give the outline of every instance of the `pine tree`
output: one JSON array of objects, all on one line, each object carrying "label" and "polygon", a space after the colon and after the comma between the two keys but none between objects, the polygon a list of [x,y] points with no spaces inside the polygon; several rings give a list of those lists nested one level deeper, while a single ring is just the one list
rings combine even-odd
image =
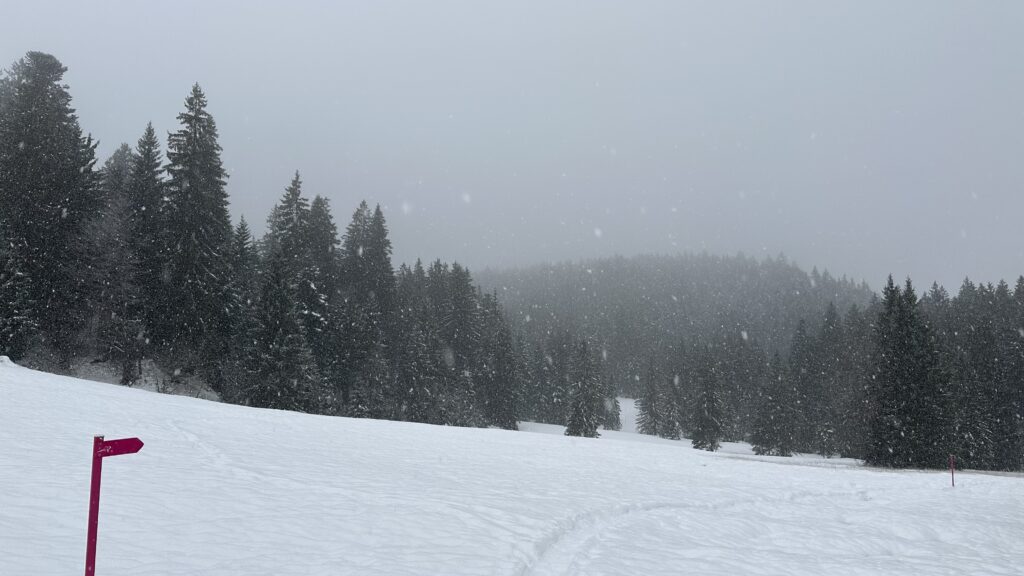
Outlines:
[{"label": "pine tree", "polygon": [[840,396],[837,401],[840,415],[836,438],[838,451],[843,457],[864,458],[872,414],[869,387],[873,370],[871,363],[873,344],[873,327],[872,316],[877,317],[877,313],[869,310],[866,314],[855,305],[850,307],[844,318],[845,348],[841,357],[840,382]]},{"label": "pine tree", "polygon": [[334,316],[337,306],[343,297],[340,291],[340,254],[338,248],[340,243],[327,200],[317,195],[310,204],[307,240],[310,267],[306,274],[307,290],[304,296],[306,310],[306,325],[310,346],[326,384],[332,389],[339,401],[343,400],[345,374],[335,346],[340,341],[343,318]]},{"label": "pine tree", "polygon": [[140,290],[136,283],[138,276],[138,258],[132,242],[131,201],[130,191],[133,154],[128,145],[123,144],[107,161],[100,173],[104,207],[101,213],[89,222],[86,228],[88,258],[93,264],[89,270],[92,278],[89,293],[89,307],[92,312],[92,343],[101,359],[117,361],[120,366],[122,385],[133,385],[140,375],[140,364],[144,350],[144,324]]},{"label": "pine tree", "polygon": [[717,451],[723,433],[722,416],[722,404],[719,392],[720,382],[717,368],[709,362],[708,354],[706,350],[702,358],[697,359],[701,364],[694,403],[692,410],[693,414],[694,427],[691,441],[694,448],[710,451]]},{"label": "pine tree", "polygon": [[249,305],[258,298],[259,280],[259,255],[252,234],[245,218],[241,217],[239,223],[235,228],[231,243],[229,262],[232,271],[231,275],[236,285],[234,292],[238,294],[243,305]]},{"label": "pine tree", "polygon": [[287,268],[281,258],[271,258],[265,275],[257,315],[258,320],[253,339],[253,348],[248,355],[253,365],[252,378],[246,383],[241,395],[249,406],[300,411],[318,411],[323,391],[317,370],[303,332],[296,303],[293,297],[295,288],[286,273]]},{"label": "pine tree", "polygon": [[344,325],[338,336],[336,347],[340,359],[339,372],[346,374],[343,395],[347,398],[349,389],[353,386],[364,362],[376,348],[383,348],[385,356],[391,340],[398,337],[390,332],[387,319],[393,317],[397,312],[386,307],[394,304],[394,276],[390,260],[391,246],[387,237],[382,215],[375,218],[364,201],[360,204],[347,228],[342,240],[340,260],[340,297],[331,304],[335,315]]},{"label": "pine tree", "polygon": [[264,243],[264,249],[268,254],[272,253],[281,255],[285,273],[297,281],[310,265],[309,227],[310,217],[309,201],[302,195],[302,183],[300,175],[297,170],[293,178],[268,219],[268,231]]},{"label": "pine tree", "polygon": [[392,364],[385,356],[383,348],[377,348],[371,352],[360,371],[354,375],[350,390],[350,398],[346,405],[345,414],[355,417],[396,420],[401,418],[402,412],[399,401],[400,389]]},{"label": "pine tree", "polygon": [[167,155],[166,217],[168,236],[167,282],[163,284],[168,293],[169,340],[179,361],[184,361],[186,369],[199,367],[208,377],[214,377],[215,361],[225,355],[231,335],[232,297],[229,291],[231,284],[228,256],[233,230],[228,216],[226,185],[227,174],[222,165],[215,121],[206,108],[206,98],[197,83],[185,101],[185,111],[177,116],[182,128],[169,135]]},{"label": "pine tree", "polygon": [[22,270],[25,266],[18,248],[4,239],[3,229],[0,229],[0,354],[17,361],[25,354],[37,329],[34,319],[33,303],[30,297],[30,287],[28,278]]},{"label": "pine tree", "polygon": [[395,303],[394,299],[395,291],[395,276],[391,261],[392,247],[383,213],[379,205],[377,205],[369,221],[368,240],[364,247],[364,255],[369,266],[369,279],[371,283],[371,291],[380,304],[386,318],[390,318],[393,314]]},{"label": "pine tree", "polygon": [[766,384],[761,395],[761,402],[752,439],[753,450],[757,454],[781,456],[791,456],[795,450],[795,429],[797,413],[796,392],[792,384],[788,381],[787,372],[782,364],[780,356],[776,353],[770,365]]},{"label": "pine tree", "polygon": [[603,393],[603,416],[601,426],[604,430],[616,431],[621,430],[621,407],[617,395],[617,390],[611,377],[607,376],[604,380]]},{"label": "pine tree", "polygon": [[942,467],[945,463],[947,440],[945,426],[948,413],[946,402],[948,377],[942,366],[929,330],[920,317],[916,297],[909,279],[903,291],[894,285],[891,276],[884,290],[883,307],[876,327],[876,374],[872,394],[876,412],[872,421],[870,441],[866,461],[873,465],[896,467]]},{"label": "pine tree", "polygon": [[573,358],[571,374],[571,410],[565,435],[595,438],[599,436],[598,429],[601,410],[601,385],[594,362],[590,355],[586,341],[580,341],[575,347]]},{"label": "pine tree", "polygon": [[60,362],[66,365],[74,353],[74,339],[86,317],[86,279],[81,273],[90,264],[77,249],[81,246],[85,222],[97,214],[101,207],[94,171],[95,145],[90,137],[83,136],[66,85],[61,82],[66,69],[53,55],[30,51],[0,79],[0,227],[4,228],[7,240],[21,252],[19,270],[26,283],[34,322],[58,353]]},{"label": "pine tree", "polygon": [[484,417],[488,424],[510,430],[517,429],[517,419],[519,401],[518,378],[519,366],[512,335],[501,312],[496,296],[487,294],[482,300],[484,330],[475,378],[478,382]]},{"label": "pine tree", "polygon": [[167,325],[168,309],[164,278],[164,274],[169,258],[168,241],[170,232],[165,218],[164,185],[161,175],[162,165],[159,141],[151,123],[147,125],[135,148],[128,187],[129,244],[136,259],[136,275],[134,282],[139,289],[141,312],[147,335],[146,340],[167,341],[171,328]]},{"label": "pine tree", "polygon": [[662,428],[662,407],[659,402],[662,397],[657,381],[658,377],[654,369],[653,359],[649,362],[649,366],[640,397],[636,400],[637,416],[637,431],[642,434],[657,435]]},{"label": "pine tree", "polygon": [[810,404],[814,429],[814,442],[817,453],[825,457],[829,457],[838,452],[837,439],[837,429],[840,418],[839,403],[842,394],[841,385],[841,359],[845,348],[842,323],[834,304],[830,302],[827,308],[820,331],[816,348],[817,352],[816,371],[818,380],[816,396]]},{"label": "pine tree", "polygon": [[393,304],[395,281],[391,258],[392,247],[387,235],[387,229],[383,214],[378,205],[372,214],[364,200],[355,212],[342,240],[342,253],[341,257],[342,275],[346,291],[351,298],[361,302],[372,300],[376,301],[381,313],[386,315]]},{"label": "pine tree", "polygon": [[679,389],[681,382],[679,378],[675,376],[670,379],[664,377],[656,378],[658,415],[659,420],[657,433],[660,437],[673,440],[680,439],[682,432],[680,413],[681,411],[679,401],[682,393]]},{"label": "pine tree", "polygon": [[801,319],[798,323],[792,342],[788,364],[789,371],[788,380],[793,383],[796,393],[795,401],[798,408],[796,414],[795,431],[796,449],[801,452],[814,452],[816,447],[816,433],[815,416],[820,397],[820,386],[815,369],[816,355],[815,343],[808,333],[805,320]]},{"label": "pine tree", "polygon": [[413,422],[436,424],[445,423],[445,417],[439,404],[438,371],[429,351],[426,335],[419,325],[412,324],[402,338],[401,349],[397,365],[397,383],[401,408],[401,419]]}]

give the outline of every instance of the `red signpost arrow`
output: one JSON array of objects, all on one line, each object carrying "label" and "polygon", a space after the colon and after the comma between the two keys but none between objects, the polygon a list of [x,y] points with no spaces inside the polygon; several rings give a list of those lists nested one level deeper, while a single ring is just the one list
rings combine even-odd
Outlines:
[{"label": "red signpost arrow", "polygon": [[94,440],[88,525],[86,561],[85,576],[93,576],[95,572],[96,546],[98,530],[98,519],[102,461],[104,457],[136,453],[143,447],[143,442],[137,438],[129,438],[105,441],[103,436],[95,436]]}]

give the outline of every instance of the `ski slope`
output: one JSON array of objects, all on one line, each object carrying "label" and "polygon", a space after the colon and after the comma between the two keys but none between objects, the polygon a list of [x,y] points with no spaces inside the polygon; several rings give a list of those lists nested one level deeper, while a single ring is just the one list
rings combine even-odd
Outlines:
[{"label": "ski slope", "polygon": [[0,361],[0,576],[79,574],[83,569],[91,436],[138,436],[146,442],[141,453],[105,460],[97,571],[98,576],[356,575],[767,574],[1021,574],[1024,570],[1024,477],[963,473],[951,489],[948,472],[879,472],[848,461],[754,457],[736,444],[717,454],[693,451],[686,442],[669,442],[620,431],[595,440],[563,437],[558,428],[526,423],[524,432],[448,428],[402,423],[321,417],[246,408],[43,374]]}]

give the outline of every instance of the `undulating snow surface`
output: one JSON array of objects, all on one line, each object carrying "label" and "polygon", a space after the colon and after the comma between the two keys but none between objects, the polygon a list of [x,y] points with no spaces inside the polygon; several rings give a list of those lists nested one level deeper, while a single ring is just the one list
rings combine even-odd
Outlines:
[{"label": "undulating snow surface", "polygon": [[[753,457],[737,444],[715,454],[694,451],[685,443],[610,432],[595,440],[525,432],[460,429],[378,421],[320,417],[251,409],[48,375],[6,364],[0,365],[0,576],[78,574],[83,568],[91,435],[138,436],[146,443],[141,453],[105,459],[97,572],[98,576],[350,575],[763,574],[1020,574],[1024,569],[1024,477],[964,473],[950,489],[948,472],[878,472],[847,461]],[[526,424],[528,430],[558,432],[557,428]]]}]

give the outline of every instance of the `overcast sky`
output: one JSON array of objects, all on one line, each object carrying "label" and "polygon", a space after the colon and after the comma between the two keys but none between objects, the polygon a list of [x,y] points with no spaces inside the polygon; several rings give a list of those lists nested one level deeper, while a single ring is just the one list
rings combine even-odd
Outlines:
[{"label": "overcast sky", "polygon": [[149,120],[166,139],[193,81],[204,87],[220,131],[234,218],[243,215],[259,230],[296,169],[301,170],[307,194],[327,196],[342,228],[361,198],[384,206],[398,261],[441,258],[483,268],[604,255],[693,251],[789,256],[808,269],[813,265],[880,285],[889,272],[925,285],[936,279],[955,290],[965,275],[984,281],[1016,278],[1024,268],[1024,2],[835,2],[553,1],[171,2],[5,1],[0,56],[3,68],[30,50],[48,51],[62,60],[82,126],[100,140],[101,159],[122,142],[135,143]]}]

